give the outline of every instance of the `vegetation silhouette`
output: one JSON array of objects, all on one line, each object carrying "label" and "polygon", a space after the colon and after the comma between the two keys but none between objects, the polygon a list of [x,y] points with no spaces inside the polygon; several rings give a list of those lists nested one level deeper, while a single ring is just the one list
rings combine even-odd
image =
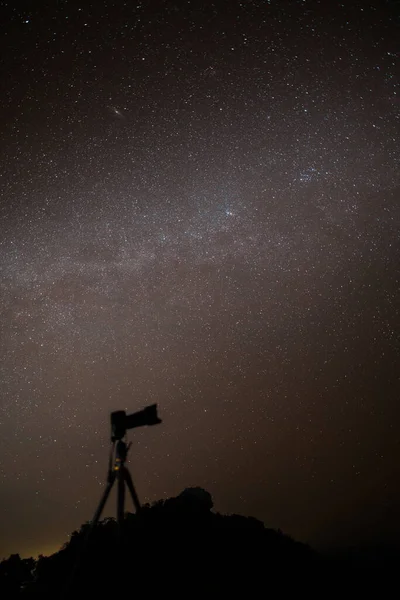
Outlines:
[{"label": "vegetation silhouette", "polygon": [[195,487],[186,489],[176,497],[144,505],[137,514],[126,513],[122,528],[114,518],[104,518],[94,529],[89,521],[73,532],[68,541],[57,553],[47,557],[21,559],[19,555],[12,555],[0,564],[0,598],[36,600],[103,597],[121,594],[128,598],[133,597],[139,592],[151,597],[156,594],[161,596],[214,595],[241,594],[248,598],[266,596],[271,591],[301,593],[323,597],[336,593],[369,591],[378,578],[380,592],[391,575],[396,573],[399,557],[398,548],[389,548],[386,553],[377,547],[365,557],[365,553],[357,550],[324,556],[277,530],[267,528],[256,518],[237,515],[224,515],[214,512],[211,494],[201,488]]},{"label": "vegetation silhouette", "polygon": [[236,515],[223,515],[212,511],[213,503],[210,493],[197,487],[186,489],[176,497],[143,506],[139,513],[126,515],[123,527],[119,527],[115,519],[106,517],[92,530],[90,522],[82,525],[79,531],[74,531],[69,540],[58,552],[49,557],[41,557],[36,561],[32,559],[20,559],[17,554],[0,563],[0,597],[5,598],[49,598],[90,597],[121,593],[132,594],[140,588],[149,592],[178,592],[206,585],[223,589],[234,589],[242,583],[265,584],[265,576],[271,582],[275,579],[282,584],[280,571],[301,573],[303,579],[311,574],[322,559],[308,546],[295,541],[280,531],[266,528],[263,523],[255,518]]}]

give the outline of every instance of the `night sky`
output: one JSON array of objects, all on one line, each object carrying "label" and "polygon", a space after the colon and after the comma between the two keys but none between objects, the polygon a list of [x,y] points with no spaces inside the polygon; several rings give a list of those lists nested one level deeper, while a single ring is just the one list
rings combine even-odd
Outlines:
[{"label": "night sky", "polygon": [[[55,552],[83,522],[91,519],[104,486],[109,448],[109,411],[123,409],[132,412],[157,401],[163,424],[133,431],[129,465],[142,503],[173,496],[190,486],[202,486],[212,494],[216,510],[251,515],[317,548],[399,538],[399,477],[399,267],[400,181],[399,108],[400,4],[394,1],[348,2],[277,0],[48,2],[0,2],[1,41],[0,108],[0,558],[16,551],[24,555]],[[115,515],[114,498],[105,513]]]}]

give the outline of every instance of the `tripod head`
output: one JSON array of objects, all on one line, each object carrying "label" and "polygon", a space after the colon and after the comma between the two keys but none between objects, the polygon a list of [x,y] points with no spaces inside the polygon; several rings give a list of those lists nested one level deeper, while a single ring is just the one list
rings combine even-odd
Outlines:
[{"label": "tripod head", "polygon": [[127,415],[125,411],[116,411],[112,412],[110,417],[111,421],[111,441],[114,442],[121,440],[125,435],[127,430],[130,429],[142,426],[149,426],[159,424],[162,422],[157,415],[157,404],[153,404],[133,414]]}]

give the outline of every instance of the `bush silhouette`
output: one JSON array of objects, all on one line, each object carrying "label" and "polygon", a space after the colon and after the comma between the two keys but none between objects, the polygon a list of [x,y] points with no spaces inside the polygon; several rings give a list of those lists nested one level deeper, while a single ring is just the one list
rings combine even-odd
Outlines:
[{"label": "bush silhouette", "polygon": [[144,506],[138,514],[126,514],[123,528],[119,528],[114,519],[104,519],[92,531],[89,522],[73,533],[60,551],[49,557],[40,557],[36,562],[31,559],[25,561],[12,557],[0,564],[3,589],[8,585],[8,598],[19,593],[25,598],[92,597],[119,593],[134,594],[139,588],[154,593],[194,590],[199,586],[233,590],[241,585],[265,585],[265,580],[283,585],[282,572],[297,572],[304,579],[313,572],[319,560],[317,554],[304,544],[298,543],[279,531],[265,528],[264,524],[255,518],[236,515],[223,515],[212,512],[213,502],[210,494],[201,488],[187,488],[179,496]]}]

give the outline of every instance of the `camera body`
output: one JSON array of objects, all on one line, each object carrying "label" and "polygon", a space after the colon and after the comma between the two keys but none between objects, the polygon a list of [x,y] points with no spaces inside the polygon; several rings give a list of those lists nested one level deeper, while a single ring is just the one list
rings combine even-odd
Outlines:
[{"label": "camera body", "polygon": [[127,415],[125,411],[116,411],[112,412],[110,417],[111,421],[111,440],[114,442],[122,439],[125,435],[127,430],[130,429],[143,426],[149,426],[158,424],[162,422],[157,415],[157,404],[153,404],[137,412],[130,415]]}]

